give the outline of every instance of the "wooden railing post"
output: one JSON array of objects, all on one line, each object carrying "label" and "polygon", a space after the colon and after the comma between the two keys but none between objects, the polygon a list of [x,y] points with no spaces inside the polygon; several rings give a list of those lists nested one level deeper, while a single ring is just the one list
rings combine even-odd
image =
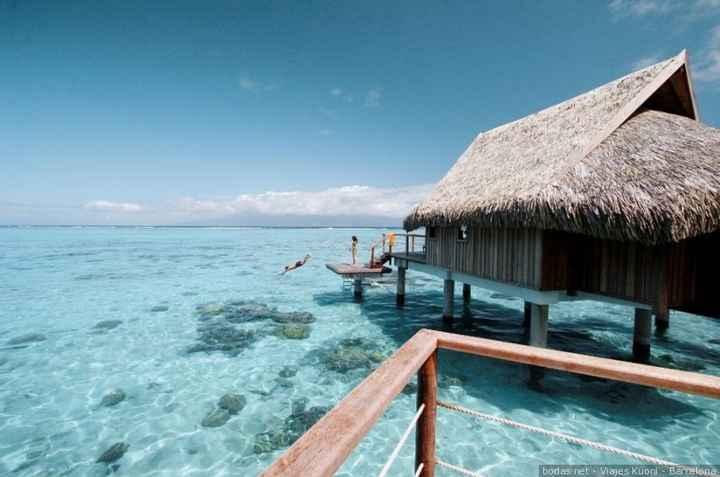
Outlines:
[{"label": "wooden railing post", "polygon": [[436,423],[437,397],[437,350],[428,357],[418,374],[417,408],[425,403],[425,408],[417,424],[416,433],[415,471],[421,464],[425,464],[419,477],[434,477],[435,473]]},{"label": "wooden railing post", "polygon": [[411,238],[411,252],[415,253],[415,237],[414,234]]},{"label": "wooden railing post", "polygon": [[405,237],[406,246],[405,253],[408,254],[410,253],[409,239],[409,235],[406,234]]}]

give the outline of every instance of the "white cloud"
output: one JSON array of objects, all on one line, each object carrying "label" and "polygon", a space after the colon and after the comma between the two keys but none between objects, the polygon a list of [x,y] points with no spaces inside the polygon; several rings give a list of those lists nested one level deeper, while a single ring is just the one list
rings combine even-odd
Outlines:
[{"label": "white cloud", "polygon": [[659,54],[654,55],[650,55],[645,57],[640,58],[633,63],[632,68],[633,71],[643,69],[657,63],[662,59]]},{"label": "white cloud", "polygon": [[243,89],[250,91],[255,91],[258,86],[257,82],[249,78],[245,77],[241,77],[238,82],[239,86]]},{"label": "white cloud", "polygon": [[633,17],[642,17],[659,16],[672,14],[684,22],[700,19],[710,14],[717,13],[720,11],[720,0],[613,0],[609,2],[609,9],[616,18]]},{"label": "white cloud", "polygon": [[701,82],[711,82],[720,80],[720,25],[710,31],[710,37],[705,49],[701,54],[698,64],[693,73],[693,78]]},{"label": "white cloud", "polygon": [[271,191],[222,197],[190,197],[149,204],[95,200],[85,204],[47,205],[18,204],[11,202],[0,202],[0,223],[25,224],[105,224],[109,223],[123,225],[226,224],[262,223],[266,225],[301,224],[334,224],[340,219],[347,225],[367,225],[384,223],[398,223],[422,200],[429,194],[432,184],[398,187],[376,187],[361,185],[335,187],[317,191]]},{"label": "white cloud", "polygon": [[343,100],[344,101],[348,103],[352,103],[353,101],[353,96],[349,94],[340,88],[335,88],[331,90],[330,91],[330,95]]},{"label": "white cloud", "polygon": [[278,216],[374,216],[392,218],[402,218],[429,193],[432,185],[423,185],[392,188],[381,188],[357,185],[326,189],[322,191],[293,191],[281,192],[271,191],[255,194],[243,194],[230,198],[217,198],[211,199],[183,198],[174,205],[178,213],[195,219],[250,215]]},{"label": "white cloud", "polygon": [[268,82],[267,83],[258,81],[251,78],[247,76],[243,76],[238,79],[238,85],[244,90],[252,92],[261,92],[259,91],[269,92],[274,90],[278,87],[276,83]]},{"label": "white cloud", "polygon": [[643,16],[653,14],[660,14],[669,12],[678,6],[676,1],[670,0],[612,0],[609,4],[610,11],[619,16]]},{"label": "white cloud", "polygon": [[131,213],[143,211],[145,209],[140,204],[123,202],[115,202],[103,200],[95,200],[97,201],[92,201],[85,204],[84,208],[89,210],[110,212]]},{"label": "white cloud", "polygon": [[370,108],[375,108],[380,106],[382,95],[380,91],[376,89],[372,89],[368,91],[368,92],[365,98],[364,106]]}]

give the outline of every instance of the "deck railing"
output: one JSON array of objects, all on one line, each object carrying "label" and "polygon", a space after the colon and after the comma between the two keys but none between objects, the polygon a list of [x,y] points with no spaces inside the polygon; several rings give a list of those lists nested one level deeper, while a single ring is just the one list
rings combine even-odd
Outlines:
[{"label": "deck railing", "polygon": [[[396,246],[391,252],[393,251],[397,253],[404,253],[410,255],[420,255],[424,256],[426,252],[425,241],[425,235],[421,234],[403,233],[395,234],[396,240]],[[404,250],[402,249],[404,244]]]},{"label": "deck railing", "polygon": [[554,438],[560,438],[578,445],[586,445],[658,465],[675,465],[670,462],[593,442],[560,433],[533,427],[496,416],[487,415],[439,401],[437,397],[438,372],[437,349],[445,349],[539,367],[716,398],[720,398],[720,378],[712,376],[590,356],[429,330],[420,330],[297,441],[261,475],[266,477],[277,476],[332,476],[416,373],[418,377],[417,413],[380,475],[386,474],[399,450],[414,426],[416,431],[415,476],[434,477],[436,465],[440,465],[466,475],[480,475],[437,458],[435,442],[437,408],[442,407],[533,432],[539,432]]}]

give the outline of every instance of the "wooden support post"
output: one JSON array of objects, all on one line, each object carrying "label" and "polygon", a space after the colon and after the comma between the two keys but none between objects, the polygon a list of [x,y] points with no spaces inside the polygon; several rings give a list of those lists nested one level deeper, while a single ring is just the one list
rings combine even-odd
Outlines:
[{"label": "wooden support post", "polygon": [[354,297],[357,298],[361,298],[362,296],[362,280],[357,278],[353,280],[353,287]]},{"label": "wooden support post", "polygon": [[660,336],[664,335],[669,327],[669,292],[667,282],[667,275],[669,259],[667,249],[664,249],[665,251],[663,255],[665,257],[665,261],[662,267],[658,271],[660,278],[660,282],[655,302],[654,312],[655,314],[655,329],[656,335]]},{"label": "wooden support post", "polygon": [[406,275],[407,268],[400,266],[398,269],[397,287],[396,302],[397,306],[401,307],[404,306],[405,302]]},{"label": "wooden support post", "polygon": [[417,473],[420,464],[424,464],[420,477],[434,477],[435,471],[436,425],[437,399],[437,350],[431,354],[418,373],[417,408],[424,404],[425,408],[417,423],[416,434],[415,469]]},{"label": "wooden support post", "polygon": [[463,287],[462,295],[463,297],[463,304],[465,308],[469,307],[471,303],[471,285],[464,282]]},{"label": "wooden support post", "polygon": [[524,308],[523,327],[528,331],[529,331],[531,318],[531,308],[532,304],[529,302],[525,301],[524,304]]},{"label": "wooden support post", "polygon": [[447,322],[452,322],[453,318],[454,290],[454,280],[450,279],[444,279],[444,301],[443,320]]},{"label": "wooden support post", "polygon": [[664,335],[669,327],[669,315],[666,310],[664,313],[656,313],[655,318],[655,326],[656,334],[660,336]]},{"label": "wooden support post", "polygon": [[633,344],[633,356],[634,360],[643,363],[647,363],[650,357],[651,343],[651,330],[652,326],[651,317],[651,311],[646,309],[636,308],[635,310]]},{"label": "wooden support post", "polygon": [[666,293],[661,293],[654,311],[655,313],[655,333],[659,336],[663,336],[666,332],[669,327],[669,310],[667,302],[667,297]]},{"label": "wooden support post", "polygon": [[[529,345],[543,348],[547,348],[548,322],[549,306],[530,303]],[[530,385],[537,385],[544,375],[544,370],[540,367],[534,366],[530,366]]]},{"label": "wooden support post", "polygon": [[543,348],[547,347],[548,321],[549,305],[539,305],[532,303],[530,309],[530,330],[529,345]]}]

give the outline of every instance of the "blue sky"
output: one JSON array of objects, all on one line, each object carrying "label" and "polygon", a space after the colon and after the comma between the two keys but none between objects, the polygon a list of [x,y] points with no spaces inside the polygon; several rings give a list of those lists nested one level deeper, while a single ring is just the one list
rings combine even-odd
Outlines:
[{"label": "blue sky", "polygon": [[565,99],[688,48],[702,120],[720,126],[720,0],[423,2],[277,1],[68,1],[0,0],[0,224],[155,224],[268,223],[343,222],[397,221],[447,170],[476,134]]}]

